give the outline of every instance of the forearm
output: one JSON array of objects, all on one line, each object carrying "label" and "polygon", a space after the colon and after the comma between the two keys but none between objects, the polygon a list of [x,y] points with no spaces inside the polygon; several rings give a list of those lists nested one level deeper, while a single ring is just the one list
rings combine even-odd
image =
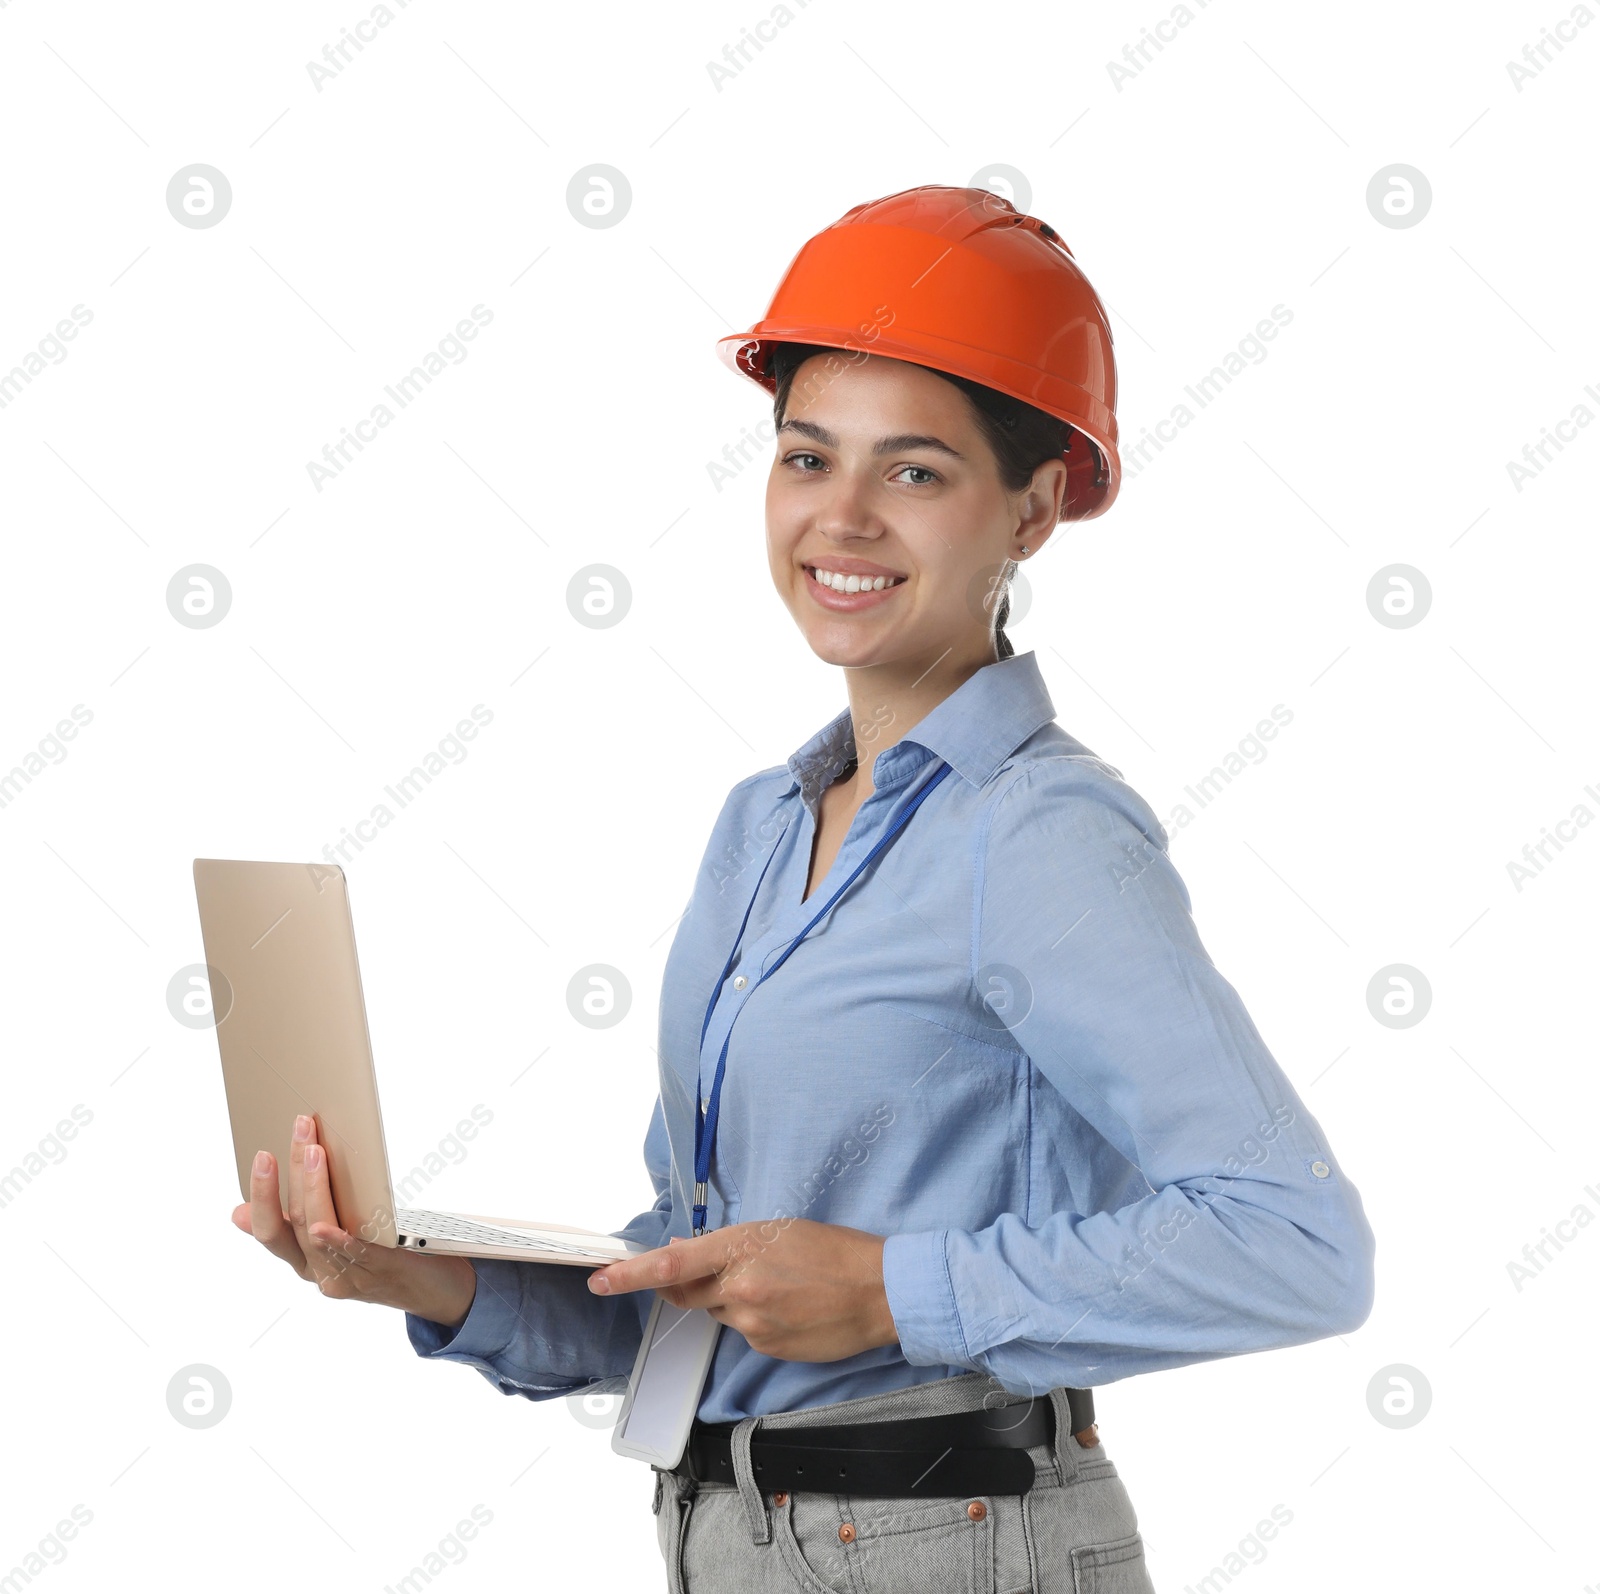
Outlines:
[{"label": "forearm", "polygon": [[631,1371],[642,1333],[641,1305],[646,1312],[651,1300],[625,1296],[610,1300],[592,1295],[587,1288],[587,1268],[477,1258],[473,1263],[477,1286],[470,1310],[452,1327],[415,1314],[407,1314],[408,1338],[420,1356],[472,1365],[502,1392],[537,1399],[552,1398]]},{"label": "forearm", "polygon": [[907,1359],[918,1365],[960,1365],[991,1373],[1009,1388],[1083,1386],[1196,1361],[1295,1344],[1354,1329],[1368,1316],[1372,1297],[1372,1237],[1353,1189],[1331,1190],[1320,1213],[1301,1203],[1265,1204],[1259,1188],[1246,1198],[1172,1185],[1113,1213],[1058,1214],[1031,1230],[1013,1213],[977,1233],[953,1229],[891,1237],[883,1253],[886,1290]]},{"label": "forearm", "polygon": [[[543,1399],[581,1389],[599,1380],[630,1374],[651,1300],[624,1296],[609,1300],[587,1289],[591,1268],[496,1259],[473,1259],[471,1289],[444,1295],[426,1311],[408,1311],[407,1334],[418,1356],[472,1365],[503,1393]],[[632,1245],[647,1247],[659,1242],[670,1220],[671,1207],[665,1201],[614,1233]]]}]

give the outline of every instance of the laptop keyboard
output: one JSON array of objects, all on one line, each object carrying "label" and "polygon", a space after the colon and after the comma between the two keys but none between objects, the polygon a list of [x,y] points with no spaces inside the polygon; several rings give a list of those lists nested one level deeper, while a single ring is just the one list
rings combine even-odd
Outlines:
[{"label": "laptop keyboard", "polygon": [[427,1211],[401,1210],[396,1213],[397,1228],[405,1235],[422,1238],[449,1240],[474,1244],[490,1244],[564,1253],[587,1257],[601,1255],[614,1260],[626,1253],[620,1242],[616,1242],[617,1252],[598,1251],[595,1246],[574,1242],[570,1236],[563,1236],[551,1231],[514,1229],[480,1223],[454,1215]]}]

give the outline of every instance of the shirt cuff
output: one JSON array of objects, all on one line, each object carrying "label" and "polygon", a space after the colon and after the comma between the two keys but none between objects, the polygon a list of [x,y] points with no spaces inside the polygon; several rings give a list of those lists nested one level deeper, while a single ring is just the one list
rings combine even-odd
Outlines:
[{"label": "shirt cuff", "polygon": [[945,1229],[888,1236],[882,1254],[883,1279],[887,1300],[905,1360],[912,1365],[974,1367],[966,1345],[947,1262]]},{"label": "shirt cuff", "polygon": [[467,1316],[456,1329],[407,1313],[406,1328],[411,1345],[419,1356],[479,1363],[486,1363],[509,1347],[517,1326],[520,1284],[515,1271],[516,1264],[491,1258],[474,1258],[472,1263],[477,1277],[475,1295]]}]

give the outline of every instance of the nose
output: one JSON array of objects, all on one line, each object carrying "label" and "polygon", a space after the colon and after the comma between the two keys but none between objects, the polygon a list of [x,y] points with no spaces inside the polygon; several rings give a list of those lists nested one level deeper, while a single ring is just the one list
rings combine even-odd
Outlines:
[{"label": "nose", "polygon": [[882,515],[884,488],[869,463],[862,466],[845,459],[837,465],[828,479],[824,491],[812,502],[816,530],[831,542],[842,543],[865,539],[876,540],[886,531]]}]

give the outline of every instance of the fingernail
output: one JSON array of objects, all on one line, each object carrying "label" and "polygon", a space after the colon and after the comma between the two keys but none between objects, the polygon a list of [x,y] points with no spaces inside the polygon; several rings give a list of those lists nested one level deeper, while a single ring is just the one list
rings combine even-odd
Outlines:
[{"label": "fingernail", "polygon": [[304,1166],[307,1171],[315,1171],[321,1164],[321,1147],[316,1145],[307,1146],[304,1156]]},{"label": "fingernail", "polygon": [[604,1295],[610,1293],[610,1281],[603,1273],[597,1272],[590,1276],[588,1282],[590,1290],[594,1293]]},{"label": "fingernail", "polygon": [[305,1141],[310,1138],[312,1123],[311,1118],[306,1115],[298,1115],[295,1121],[293,1137],[296,1141]]},{"label": "fingernail", "polygon": [[258,1151],[255,1157],[253,1167],[254,1175],[258,1177],[266,1177],[270,1171],[271,1161],[269,1154],[264,1151]]}]

